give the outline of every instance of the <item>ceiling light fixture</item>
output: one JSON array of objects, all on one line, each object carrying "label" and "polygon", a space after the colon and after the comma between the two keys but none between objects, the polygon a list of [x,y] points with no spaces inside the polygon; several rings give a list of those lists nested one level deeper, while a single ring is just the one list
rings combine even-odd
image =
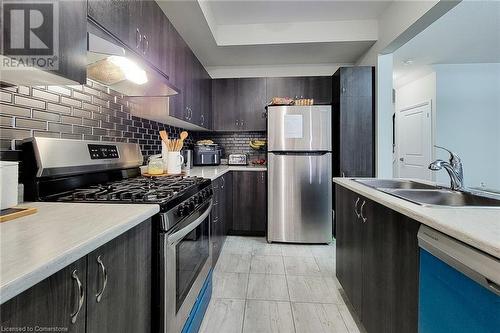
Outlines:
[{"label": "ceiling light fixture", "polygon": [[124,75],[126,79],[139,85],[147,83],[148,79],[145,71],[141,68],[133,61],[127,58],[120,56],[110,56],[108,59],[109,61],[117,66],[122,70]]}]

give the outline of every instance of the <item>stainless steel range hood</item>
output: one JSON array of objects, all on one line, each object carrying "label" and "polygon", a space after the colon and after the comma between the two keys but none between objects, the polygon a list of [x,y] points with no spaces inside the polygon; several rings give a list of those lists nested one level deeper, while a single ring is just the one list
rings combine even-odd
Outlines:
[{"label": "stainless steel range hood", "polygon": [[104,85],[131,98],[144,97],[167,97],[177,94],[178,90],[170,84],[168,77],[152,65],[142,59],[131,51],[119,41],[96,26],[89,21],[88,26],[87,77]]}]

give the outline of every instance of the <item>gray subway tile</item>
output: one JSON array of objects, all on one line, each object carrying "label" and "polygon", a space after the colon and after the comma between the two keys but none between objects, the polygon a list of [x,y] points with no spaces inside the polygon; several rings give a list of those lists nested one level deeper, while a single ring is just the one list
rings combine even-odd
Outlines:
[{"label": "gray subway tile", "polygon": [[93,96],[93,104],[97,104],[98,105],[107,107],[108,106],[108,102],[105,100],[99,98],[95,96]]},{"label": "gray subway tile", "polygon": [[73,91],[73,98],[83,101],[90,102],[92,101],[92,97],[89,95],[82,93],[81,93],[77,91]]},{"label": "gray subway tile", "polygon": [[96,96],[100,96],[100,91],[97,90],[90,87],[86,85],[83,86],[83,91],[86,93]]},{"label": "gray subway tile", "polygon": [[30,95],[30,87],[24,86],[18,86],[17,92],[20,94],[26,95]]},{"label": "gray subway tile", "polygon": [[93,128],[93,134],[95,135],[99,135],[103,136],[107,135],[107,130],[105,129],[97,128]]},{"label": "gray subway tile", "polygon": [[35,97],[46,100],[52,102],[59,102],[59,95],[44,91],[32,88],[32,95]]},{"label": "gray subway tile", "polygon": [[0,100],[4,102],[9,102],[9,104],[12,100],[12,94],[8,92],[2,91],[0,91]]},{"label": "gray subway tile", "polygon": [[28,97],[20,96],[15,96],[14,101],[15,104],[31,107],[33,108],[44,109],[46,108],[46,102],[41,100],[33,99]]},{"label": "gray subway tile", "polygon": [[98,127],[100,123],[98,120],[91,119],[87,119],[83,118],[82,120],[82,124],[88,126],[94,127]]},{"label": "gray subway tile", "polygon": [[61,115],[61,122],[67,124],[72,124],[81,125],[82,123],[82,118],[71,116],[67,116],[63,115],[62,117]]},{"label": "gray subway tile", "polygon": [[79,108],[83,107],[82,106],[82,102],[78,100],[67,97],[61,96],[61,104],[71,105],[71,106]]},{"label": "gray subway tile", "polygon": [[36,120],[23,118],[16,118],[15,123],[15,127],[22,128],[33,129],[37,129],[46,130],[47,128],[47,122],[45,121]]},{"label": "gray subway tile", "polygon": [[83,106],[82,104],[83,109],[90,111],[97,112],[99,111],[99,107],[96,105],[94,105],[90,103],[83,102]]},{"label": "gray subway tile", "polygon": [[51,131],[65,133],[72,133],[72,126],[70,125],[57,123],[53,123],[49,122],[48,125],[48,130]]},{"label": "gray subway tile", "polygon": [[84,140],[86,140],[99,141],[100,137],[95,135],[84,135]]},{"label": "gray subway tile", "polygon": [[78,134],[92,134],[92,129],[93,128],[89,127],[75,125],[73,127],[73,133]]},{"label": "gray subway tile", "polygon": [[65,139],[69,139],[80,140],[82,139],[82,134],[76,134],[62,133],[61,136],[61,138]]},{"label": "gray subway tile", "polygon": [[0,127],[0,136],[1,138],[14,139],[23,139],[27,138],[31,136],[31,130],[19,129],[10,128],[4,127]]},{"label": "gray subway tile", "polygon": [[51,103],[47,103],[47,109],[51,111],[57,112],[70,115],[69,114],[71,113],[71,107],[58,104]]},{"label": "gray subway tile", "polygon": [[67,88],[60,86],[49,86],[48,85],[47,90],[53,92],[67,96],[70,96],[71,94],[71,90]]},{"label": "gray subway tile", "polygon": [[56,138],[60,138],[61,136],[61,134],[57,132],[41,131],[34,131],[34,136],[37,137],[43,137]]},{"label": "gray subway tile", "polygon": [[86,118],[91,119],[92,117],[92,113],[90,111],[79,109],[73,109],[72,114],[73,116]]},{"label": "gray subway tile", "polygon": [[53,113],[45,111],[37,110],[33,110],[32,113],[32,117],[35,119],[45,120],[55,122],[59,122],[60,120],[60,115],[56,113]]},{"label": "gray subway tile", "polygon": [[14,125],[14,118],[10,116],[8,116],[0,115],[0,126],[13,127]]},{"label": "gray subway tile", "polygon": [[9,105],[5,104],[0,104],[0,114],[7,114],[15,116],[28,117],[32,116],[31,115],[31,111],[30,109],[18,106]]},{"label": "gray subway tile", "polygon": [[107,121],[108,120],[108,116],[104,114],[94,112],[92,116],[93,118],[94,119],[103,121]]}]

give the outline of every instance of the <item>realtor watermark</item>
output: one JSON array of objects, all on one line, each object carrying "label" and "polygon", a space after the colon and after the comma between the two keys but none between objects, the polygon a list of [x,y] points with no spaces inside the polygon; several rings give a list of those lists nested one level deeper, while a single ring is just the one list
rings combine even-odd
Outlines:
[{"label": "realtor watermark", "polygon": [[59,13],[58,2],[53,0],[32,2],[26,1],[14,1],[2,0],[1,4],[2,8],[1,14],[2,30],[2,41],[1,45],[2,57],[0,66],[2,70],[17,69],[28,69],[37,68],[45,70],[57,70],[59,62]]}]

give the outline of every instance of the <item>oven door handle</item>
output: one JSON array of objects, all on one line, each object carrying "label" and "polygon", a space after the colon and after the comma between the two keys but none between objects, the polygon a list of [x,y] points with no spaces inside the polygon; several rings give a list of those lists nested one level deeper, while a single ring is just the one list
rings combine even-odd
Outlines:
[{"label": "oven door handle", "polygon": [[188,234],[201,224],[210,213],[212,209],[213,203],[211,198],[208,208],[194,221],[182,229],[168,236],[167,241],[169,246],[171,246],[175,245]]}]

